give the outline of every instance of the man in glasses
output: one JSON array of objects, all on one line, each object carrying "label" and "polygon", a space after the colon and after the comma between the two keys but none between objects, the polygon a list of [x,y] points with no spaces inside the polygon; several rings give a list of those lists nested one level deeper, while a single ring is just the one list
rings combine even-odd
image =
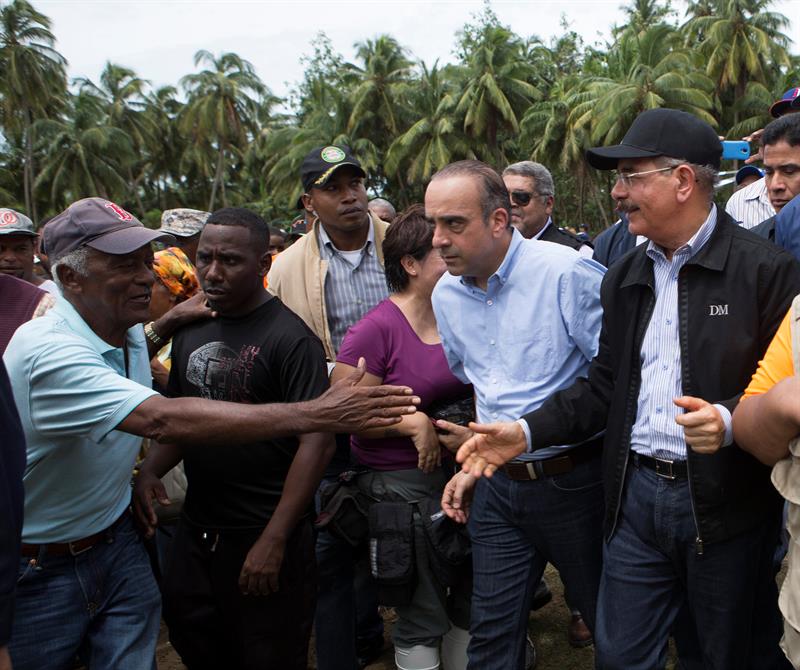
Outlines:
[{"label": "man in glasses", "polygon": [[[639,114],[619,145],[588,150],[587,159],[597,169],[618,171],[612,195],[629,220],[630,233],[650,239],[609,268],[600,293],[604,312],[598,353],[585,376],[552,396],[520,421],[473,427],[478,434],[462,446],[458,457],[472,473],[489,475],[509,459],[554,445],[580,441],[605,428],[603,479],[605,495],[605,544],[595,632],[598,668],[632,670],[664,668],[669,635],[679,610],[686,605],[695,625],[704,668],[782,667],[778,643],[781,633],[775,582],[770,573],[770,557],[776,545],[782,506],[769,480],[770,470],[740,448],[731,437],[731,413],[800,285],[800,267],[791,255],[740,227],[712,201],[722,151],[716,132],[704,122],[682,111],[659,109]],[[756,667],[750,663],[756,647],[762,652]]]},{"label": "man in glasses", "polygon": [[538,239],[564,245],[579,251],[582,255],[591,258],[593,253],[592,246],[582,241],[574,235],[557,227],[552,220],[555,192],[554,182],[550,172],[544,165],[531,161],[522,161],[510,165],[503,171],[502,176],[511,198],[511,224],[527,239]]}]

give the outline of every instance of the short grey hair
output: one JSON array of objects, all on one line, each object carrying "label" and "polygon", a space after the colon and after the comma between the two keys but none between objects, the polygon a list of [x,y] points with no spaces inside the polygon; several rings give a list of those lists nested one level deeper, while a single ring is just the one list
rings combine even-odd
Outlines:
[{"label": "short grey hair", "polygon": [[510,165],[503,171],[502,176],[511,175],[526,177],[534,181],[536,193],[541,196],[555,196],[555,191],[553,178],[549,170],[542,164],[532,161],[520,161]]},{"label": "short grey hair", "polygon": [[662,156],[656,159],[657,164],[663,167],[678,167],[681,165],[688,165],[695,172],[696,181],[709,196],[709,200],[713,200],[714,190],[719,181],[719,174],[717,169],[710,165],[701,165],[692,163],[688,161],[676,158]]},{"label": "short grey hair", "polygon": [[77,274],[82,277],[88,277],[88,261],[90,252],[89,247],[83,246],[68,253],[55,262],[51,269],[53,280],[61,291],[63,288],[59,275],[59,270],[62,266],[70,268]]},{"label": "short grey hair", "polygon": [[368,202],[368,206],[370,209],[372,205],[382,206],[388,209],[392,217],[395,217],[397,213],[395,207],[387,200],[383,198],[376,198]]}]

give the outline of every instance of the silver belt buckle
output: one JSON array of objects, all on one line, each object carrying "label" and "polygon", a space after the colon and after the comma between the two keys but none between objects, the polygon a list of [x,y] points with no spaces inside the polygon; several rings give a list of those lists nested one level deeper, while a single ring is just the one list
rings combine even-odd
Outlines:
[{"label": "silver belt buckle", "polygon": [[538,480],[538,475],[535,469],[533,462],[529,461],[525,463],[529,476],[531,480]]},{"label": "silver belt buckle", "polygon": [[656,458],[654,457],[655,464],[656,466],[655,471],[657,475],[669,480],[675,480],[676,476],[673,470],[673,465],[674,461]]}]

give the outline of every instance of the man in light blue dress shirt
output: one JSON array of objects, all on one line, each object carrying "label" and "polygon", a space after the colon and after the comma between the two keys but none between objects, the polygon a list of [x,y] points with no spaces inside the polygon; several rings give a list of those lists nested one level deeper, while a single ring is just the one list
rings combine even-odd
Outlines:
[{"label": "man in light blue dress shirt", "polygon": [[[433,244],[441,253],[449,269],[434,289],[433,304],[444,349],[453,374],[475,387],[477,419],[482,422],[508,421],[538,407],[552,392],[567,387],[584,374],[596,352],[602,313],[598,296],[604,268],[563,245],[526,239],[510,225],[510,200],[502,178],[488,166],[473,160],[450,165],[435,175],[425,195],[426,214],[434,226]],[[592,629],[601,564],[603,498],[600,480],[601,441],[593,438],[580,445],[555,446],[531,456],[526,454],[503,468],[494,479],[478,481],[468,524],[473,543],[473,592],[469,668],[521,668],[532,591],[539,582],[546,561],[552,562],[563,576],[569,601],[582,611]],[[458,474],[448,488],[469,486],[468,478]],[[453,501],[445,492],[445,509]]]}]

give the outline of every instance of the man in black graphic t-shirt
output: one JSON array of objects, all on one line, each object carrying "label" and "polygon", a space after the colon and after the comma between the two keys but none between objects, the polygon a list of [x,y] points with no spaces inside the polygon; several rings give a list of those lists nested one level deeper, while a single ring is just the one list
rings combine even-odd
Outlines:
[{"label": "man in black graphic t-shirt", "polygon": [[[189,668],[305,668],[316,590],[311,516],[314,490],[335,447],[331,436],[317,433],[279,438],[264,442],[208,448],[191,445],[157,445],[143,465],[136,491],[155,487],[155,479],[183,457],[188,486],[180,527],[165,571],[163,587],[164,613],[173,645]],[[262,218],[246,210],[228,207],[211,215],[201,235],[197,257],[199,279],[218,318],[185,327],[173,338],[169,394],[241,403],[297,402],[318,397],[328,386],[324,352],[320,341],[297,316],[263,289],[263,277],[269,268],[268,229]]]}]

